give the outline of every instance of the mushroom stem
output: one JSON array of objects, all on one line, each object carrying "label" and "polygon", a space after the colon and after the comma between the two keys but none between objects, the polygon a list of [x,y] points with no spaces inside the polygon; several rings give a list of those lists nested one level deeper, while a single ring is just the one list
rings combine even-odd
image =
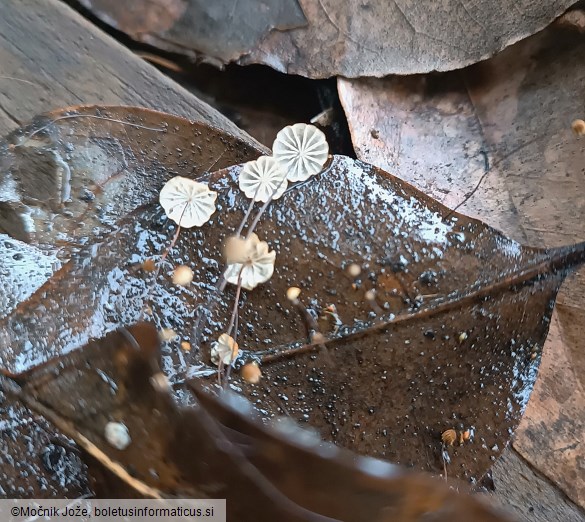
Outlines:
[{"label": "mushroom stem", "polygon": [[[227,334],[231,336],[235,325],[237,324],[237,320],[239,300],[241,292],[241,286],[242,273],[244,266],[242,266],[239,273],[238,280],[232,313],[230,318],[230,322],[227,329]],[[234,334],[237,335],[237,330]]]},{"label": "mushroom stem", "polygon": [[235,234],[238,238],[240,236],[245,225],[250,215],[254,205],[255,201],[254,199],[251,199],[250,203],[241,223],[240,224]]},{"label": "mushroom stem", "polygon": [[311,331],[315,332],[319,331],[318,325],[315,320],[311,315],[303,304],[299,299],[294,299],[293,303],[299,314],[305,327],[308,341],[310,342],[311,338]]},{"label": "mushroom stem", "polygon": [[[227,284],[223,271],[216,285],[211,293],[206,303],[203,313],[198,314],[197,318],[193,327],[193,340],[192,345],[196,348],[198,347],[202,331],[202,322],[204,314],[209,317],[213,313],[217,300],[217,296],[223,292]],[[277,193],[279,186],[273,192],[268,200],[264,203],[248,230],[246,238],[248,240],[254,231],[262,215],[272,200],[273,195]],[[240,236],[243,229],[252,211],[255,200],[253,197],[245,215],[236,232],[236,236]],[[287,181],[285,177],[281,184]],[[256,193],[259,191],[256,188]]]},{"label": "mushroom stem", "polygon": [[375,289],[371,289],[366,292],[364,297],[374,312],[378,315],[383,315],[384,311],[379,305],[377,302],[376,297],[376,293]]},{"label": "mushroom stem", "polygon": [[[233,338],[235,343],[237,339],[238,321],[238,314],[239,302],[241,291],[242,284],[241,286],[242,273],[244,266],[243,264],[238,276],[238,281],[236,289],[236,294],[234,299],[234,303],[230,320],[227,330],[227,335],[232,335],[232,330],[234,333]],[[226,379],[224,385],[228,384],[231,373],[231,371],[233,360],[233,352],[232,357],[228,366],[226,373]]]},{"label": "mushroom stem", "polygon": [[268,206],[271,203],[272,199],[272,195],[262,206],[259,211],[249,228],[246,237],[246,239],[248,239],[254,231],[261,217]]},{"label": "mushroom stem", "polygon": [[448,482],[447,464],[450,459],[448,454],[448,450],[443,442],[441,445],[441,455],[443,466],[444,476],[444,480]]},{"label": "mushroom stem", "polygon": [[309,343],[316,346],[319,346],[321,351],[327,357],[327,361],[330,365],[333,361],[325,343],[326,337],[321,333],[317,322],[298,298],[297,298],[292,301],[300,314],[307,332],[307,338]]},{"label": "mushroom stem", "polygon": [[194,348],[198,348],[203,328],[201,323],[204,318],[210,317],[214,310],[217,300],[216,301],[217,296],[223,292],[227,284],[223,271],[215,287],[212,291],[204,307],[197,313],[197,317],[193,326],[193,334],[192,345]]},{"label": "mushroom stem", "polygon": [[[227,283],[225,279],[224,273],[223,271],[215,287],[211,293],[207,301],[204,310],[209,317],[215,308],[216,299],[218,294],[222,293],[225,288]],[[260,187],[258,187],[254,196],[251,201],[245,214],[235,234],[237,237],[241,236],[242,231],[250,216],[255,202],[255,198]],[[193,327],[193,345],[197,348],[199,345],[200,337],[202,329],[200,327],[203,314],[198,314],[198,316]]]},{"label": "mushroom stem", "polygon": [[172,249],[175,245],[178,239],[181,230],[181,226],[179,224],[171,242],[167,248],[164,252],[159,262],[159,267],[161,263],[162,264]]},{"label": "mushroom stem", "polygon": [[275,188],[270,196],[260,209],[254,220],[250,226],[248,230],[246,238],[248,239],[254,231],[261,217],[269,205],[272,201],[274,196],[278,191],[283,184],[287,182],[287,178],[284,178],[279,185]]}]

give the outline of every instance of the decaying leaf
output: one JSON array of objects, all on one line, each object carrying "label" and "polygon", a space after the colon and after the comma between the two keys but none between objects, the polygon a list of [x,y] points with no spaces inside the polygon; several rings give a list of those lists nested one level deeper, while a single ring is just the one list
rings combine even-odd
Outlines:
[{"label": "decaying leaf", "polygon": [[[322,438],[353,451],[439,474],[446,472],[441,436],[446,429],[473,430],[475,440],[449,447],[448,477],[478,480],[506,445],[532,390],[557,290],[569,270],[584,261],[584,244],[547,251],[523,247],[483,224],[449,210],[407,184],[365,163],[336,155],[325,172],[292,187],[269,207],[259,226],[262,236],[277,253],[275,272],[269,282],[241,296],[238,365],[256,359],[262,362],[263,384],[254,386],[232,374],[233,384],[268,419],[285,411],[293,420],[316,428]],[[158,257],[175,229],[148,191],[141,192],[127,218],[117,211],[113,231],[74,235],[78,220],[63,216],[35,247],[56,250],[62,237],[75,237],[75,250],[70,248],[62,268],[0,322],[1,361],[1,367],[13,376],[71,351],[120,327],[142,320],[147,300],[156,329],[171,328],[177,335],[163,345],[162,366],[181,402],[190,403],[184,388],[185,377],[199,378],[200,385],[214,388],[217,369],[210,362],[210,346],[227,327],[234,290],[229,288],[217,298],[217,307],[206,306],[213,288],[224,269],[222,257],[225,240],[233,234],[249,204],[236,181],[241,165],[209,174],[210,188],[218,193],[216,214],[202,227],[182,232],[169,260],[193,267],[195,277],[189,288],[173,285],[173,263],[165,265],[156,283],[141,268],[145,260]],[[51,151],[71,146],[71,158],[84,157],[86,162],[68,164],[73,183],[72,200],[86,187],[74,182],[91,171],[96,158],[109,157],[101,148],[112,124],[89,118],[69,119],[53,124],[50,133],[36,132]],[[190,135],[192,124],[173,117],[174,131],[170,144],[164,147],[165,134],[156,135],[167,154],[157,154],[157,168],[149,169],[153,191],[172,175],[197,176],[189,162],[170,154],[177,136]],[[298,298],[318,323],[321,337],[309,336],[295,304],[287,299],[288,288],[302,288]],[[22,164],[17,147],[10,147],[1,158],[15,170]],[[142,133],[118,139],[119,154],[132,150]],[[141,162],[128,162],[122,181],[142,170]],[[101,197],[104,205],[118,192],[105,183]],[[37,201],[26,200],[32,216],[37,213]],[[191,342],[191,351],[180,350],[181,342]],[[361,270],[346,270],[354,263]],[[191,329],[200,324],[197,337]],[[71,142],[80,133],[85,139]]]},{"label": "decaying leaf", "polygon": [[219,168],[252,159],[259,155],[249,144],[225,132],[197,122],[190,122],[149,109],[84,107],[76,107],[39,116],[29,128],[12,133],[0,149],[0,185],[3,189],[0,201],[0,231],[22,241],[59,246],[59,254],[68,253],[91,237],[97,237],[114,228],[118,219],[134,211],[139,205],[157,198],[163,183],[179,172],[192,177],[212,168]]},{"label": "decaying leaf", "polygon": [[[170,157],[182,165],[181,172],[193,175],[211,167],[252,159],[260,153],[235,138],[207,127],[204,134],[198,123],[187,124],[181,119],[180,134],[174,117],[143,109],[136,111],[130,108],[104,110],[97,108],[73,109],[39,117],[31,127],[15,133],[0,145],[0,277],[2,288],[0,295],[0,318],[5,316],[46,282],[55,271],[92,236],[96,239],[114,227],[119,218],[134,210],[144,198],[156,198],[162,180],[172,177],[174,169],[168,167]],[[3,443],[0,452],[0,496],[40,498],[84,495],[87,491],[85,473],[73,448],[43,420],[9,398],[0,396],[0,437]],[[68,138],[58,143],[62,136],[51,139],[54,118],[66,118]],[[19,339],[3,339],[0,343],[2,352],[14,349]],[[62,219],[76,224],[65,232]],[[166,168],[161,170],[161,158],[165,158]],[[79,113],[81,118],[71,118]]]},{"label": "decaying leaf", "polygon": [[[375,80],[339,80],[339,91],[348,119],[356,152],[359,158],[394,173],[452,208],[463,202],[462,212],[475,216],[524,243],[553,247],[585,237],[585,176],[585,142],[572,131],[571,124],[583,111],[585,92],[585,69],[582,58],[585,48],[582,32],[565,26],[554,26],[505,51],[499,56],[460,72],[431,77]],[[563,289],[557,304],[558,315],[544,355],[548,376],[539,381],[537,398],[531,404],[514,445],[519,452],[562,488],[576,502],[585,508],[585,475],[576,469],[575,463],[585,459],[585,440],[577,435],[585,432],[585,355],[582,348],[585,331],[585,274],[580,270]]]},{"label": "decaying leaf", "polygon": [[122,4],[107,0],[80,0],[82,4],[100,18],[136,39],[161,48],[183,53],[194,53],[203,55],[205,60],[219,65],[236,60],[250,50],[256,48],[271,31],[286,31],[305,26],[307,22],[298,0],[262,0],[261,3],[249,0],[234,1],[216,0],[211,3],[204,0],[151,0],[146,6],[142,0],[130,0]]},{"label": "decaying leaf", "polygon": [[391,2],[352,0],[288,0],[284,2],[265,0],[259,4],[249,0],[240,1],[164,0],[150,1],[147,6],[136,0],[122,3],[112,0],[82,0],[82,4],[103,20],[137,40],[149,43],[163,49],[195,56],[220,65],[232,62],[243,64],[262,63],[284,72],[315,78],[324,78],[339,75],[346,77],[371,76],[380,77],[389,74],[409,74],[456,69],[490,57],[507,46],[540,30],[574,4],[575,0],[550,0],[538,2],[462,2],[458,0],[444,0],[425,3],[397,0]]},{"label": "decaying leaf", "polygon": [[[360,458],[323,442],[314,434],[301,429],[285,418],[278,429],[269,430],[254,418],[251,405],[230,393],[223,401],[193,386],[201,405],[179,409],[170,395],[152,386],[152,379],[160,372],[157,333],[151,325],[140,324],[108,334],[104,339],[93,341],[83,348],[18,377],[15,382],[0,376],[0,386],[49,419],[78,443],[83,452],[119,481],[123,489],[109,490],[110,481],[95,484],[99,494],[160,498],[174,496],[227,499],[229,520],[288,521],[325,521],[400,520],[406,522],[432,519],[444,522],[472,517],[479,521],[504,521],[504,517],[493,512],[477,500],[449,489],[442,481],[410,472],[388,463],[369,458]],[[113,423],[126,426],[132,442],[123,450],[115,449],[105,440],[104,429]]]},{"label": "decaying leaf", "polygon": [[56,433],[54,428],[48,421],[32,411],[15,398],[4,394],[0,383],[0,498],[57,498],[61,497],[76,498],[86,495],[90,492],[87,476],[86,466],[73,442],[61,434]]}]

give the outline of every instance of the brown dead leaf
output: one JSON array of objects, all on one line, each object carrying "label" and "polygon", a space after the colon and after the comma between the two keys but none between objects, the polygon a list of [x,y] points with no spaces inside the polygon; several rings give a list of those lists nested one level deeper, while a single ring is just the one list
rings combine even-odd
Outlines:
[{"label": "brown dead leaf", "polygon": [[[293,188],[270,206],[258,231],[277,252],[277,271],[268,284],[244,295],[240,315],[240,364],[256,358],[262,359],[264,379],[261,388],[233,379],[267,419],[281,411],[316,428],[323,438],[354,451],[437,473],[446,471],[440,434],[447,429],[475,432],[474,441],[449,448],[448,476],[478,480],[503,449],[518,421],[534,381],[557,289],[571,267],[583,261],[583,245],[548,251],[522,247],[481,223],[453,212],[401,181],[366,164],[343,157],[334,157],[326,172]],[[122,134],[119,122],[93,118],[95,109],[78,109],[85,116],[62,119],[47,126],[45,119],[11,137],[0,161],[11,167],[5,173],[26,172],[31,158],[19,150],[35,138],[40,156],[61,157],[60,170],[68,172],[72,204],[59,207],[57,197],[44,202],[27,196],[28,190],[20,186],[21,202],[41,234],[28,236],[37,248],[52,252],[60,246],[64,264],[48,281],[0,321],[1,362],[4,370],[15,375],[139,320],[150,291],[151,273],[140,270],[145,260],[157,257],[174,232],[158,205],[152,202],[158,188],[172,175],[199,176],[192,163],[210,150],[213,159],[257,154],[210,129],[168,115],[117,108],[106,109],[104,114],[150,119],[150,129],[131,127]],[[201,326],[201,342],[185,353],[178,343],[193,340],[192,327],[222,269],[222,244],[235,231],[248,204],[236,184],[241,165],[210,174],[210,186],[218,192],[218,211],[204,227],[182,232],[169,260],[190,266],[196,277],[188,289],[172,284],[173,265],[166,265],[152,293],[152,318],[158,330],[171,329],[177,333],[163,348],[164,371],[177,388],[177,397],[188,402],[181,390],[186,377],[198,377],[212,387],[217,370],[208,364],[210,347],[228,321],[233,289],[222,294],[208,325]],[[321,354],[308,343],[301,318],[285,296],[290,285],[302,288],[301,300],[320,321],[328,355]],[[98,174],[104,179],[94,199],[82,197]],[[361,275],[349,276],[345,269],[352,263],[361,265]],[[45,229],[47,208],[51,208],[53,227]],[[173,125],[165,132],[151,131],[170,121]],[[375,307],[365,295],[375,288]],[[336,320],[326,313],[335,304]],[[140,190],[135,189],[142,178],[148,183]],[[46,193],[62,193],[49,184]],[[53,176],[54,183],[63,184],[63,176]],[[128,197],[120,202],[121,186]]]},{"label": "brown dead leaf", "polygon": [[198,56],[202,55],[204,60],[220,65],[237,60],[252,49],[256,48],[271,31],[286,31],[307,25],[307,21],[297,0],[263,0],[259,2],[248,0],[215,0],[211,3],[205,0],[149,0],[146,6],[142,0],[132,0],[122,3],[109,0],[83,0],[79,2],[101,19],[130,35],[134,39],[145,42],[165,50]]},{"label": "brown dead leaf", "polygon": [[[158,190],[149,181],[150,177],[171,176],[173,171],[168,162],[172,158],[193,176],[210,167],[251,159],[260,153],[235,138],[207,127],[204,134],[201,126],[181,119],[180,134],[174,117],[147,110],[84,107],[41,116],[25,131],[16,131],[8,141],[0,144],[0,277],[2,288],[0,295],[0,317],[4,317],[45,283],[90,236],[96,240],[117,224],[118,219],[136,208],[144,197],[153,198]],[[9,398],[0,395],[0,497],[74,497],[87,493],[85,470],[77,462],[75,451],[43,420]],[[55,135],[52,122],[56,117],[67,123],[67,140],[58,144],[61,135]],[[11,350],[16,340],[2,340],[0,348],[3,352]],[[75,224],[66,234],[63,219]],[[161,171],[160,158],[164,158],[168,170]],[[54,235],[52,225],[57,225],[58,236]]]},{"label": "brown dead leaf", "polygon": [[[194,386],[201,405],[189,408],[179,408],[168,394],[153,386],[152,378],[160,373],[157,331],[150,325],[141,324],[115,332],[74,352],[18,377],[16,383],[0,376],[0,387],[49,419],[61,430],[74,438],[83,451],[118,480],[123,489],[111,490],[111,481],[96,484],[99,495],[156,498],[175,496],[198,498],[227,498],[229,520],[281,521],[358,521],[367,520],[412,522],[432,519],[445,522],[470,518],[483,522],[506,520],[477,500],[452,490],[442,481],[410,472],[388,463],[369,458],[361,458],[323,442],[313,433],[302,430],[286,419],[273,429],[267,429],[253,412],[252,406],[240,397],[228,394],[222,401]],[[124,423],[131,438],[129,446],[121,451],[110,446],[104,436],[107,422]]]},{"label": "brown dead leaf", "polygon": [[88,494],[90,490],[86,475],[86,467],[72,441],[56,433],[54,428],[48,421],[32,411],[13,397],[4,395],[0,383],[0,499],[11,498],[77,498]]},{"label": "brown dead leaf", "polygon": [[175,52],[193,55],[221,65],[231,62],[243,64],[263,63],[283,72],[315,78],[324,78],[338,75],[349,77],[422,73],[455,69],[486,59],[508,46],[542,29],[572,5],[574,0],[536,2],[464,2],[459,0],[370,2],[361,0],[288,0],[284,2],[265,0],[260,3],[249,1],[155,0],[146,5],[139,1],[119,3],[113,0],[82,0],[82,4],[107,23],[129,34],[132,38]]},{"label": "brown dead leaf", "polygon": [[[571,131],[571,122],[584,114],[581,101],[585,95],[585,68],[582,64],[585,43],[580,33],[565,26],[553,26],[542,33],[514,46],[493,59],[460,72],[430,77],[376,80],[339,80],[339,91],[348,119],[358,157],[388,170],[451,207],[456,207],[462,202],[461,210],[484,220],[510,236],[529,244],[555,246],[585,237],[585,142]],[[543,355],[543,375],[514,445],[520,453],[566,491],[570,497],[584,507],[585,475],[577,463],[585,461],[585,442],[582,436],[585,416],[583,330],[585,323],[585,276],[581,270],[563,287],[558,300],[558,320],[553,321],[550,338]]]},{"label": "brown dead leaf", "polygon": [[208,125],[143,108],[83,106],[64,109],[40,116],[28,128],[14,131],[0,147],[0,180],[7,188],[0,201],[0,232],[29,243],[52,244],[59,247],[59,256],[66,257],[89,237],[98,237],[113,229],[120,218],[129,214],[146,201],[157,199],[161,181],[172,177],[179,170],[185,175],[194,176],[210,169],[215,169],[256,158],[263,151],[255,150],[241,139]]}]

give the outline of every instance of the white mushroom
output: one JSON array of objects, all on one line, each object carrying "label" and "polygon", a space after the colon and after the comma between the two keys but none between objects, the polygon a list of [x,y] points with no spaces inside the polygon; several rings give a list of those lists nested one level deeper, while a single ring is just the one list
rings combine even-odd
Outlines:
[{"label": "white mushroom", "polygon": [[273,157],[265,156],[261,156],[257,160],[248,162],[245,164],[239,177],[239,187],[243,191],[247,198],[257,201],[265,202],[271,199],[275,200],[281,197],[287,187],[286,173]]},{"label": "white mushroom", "polygon": [[278,134],[273,144],[273,157],[287,173],[288,180],[292,182],[304,181],[321,171],[328,157],[329,147],[324,133],[314,126],[300,123],[283,128]]},{"label": "white mushroom", "polygon": [[295,303],[298,299],[301,293],[301,289],[297,287],[289,287],[287,290],[286,295],[287,299],[292,302]]},{"label": "white mushroom", "polygon": [[183,228],[190,228],[194,226],[200,227],[208,221],[216,209],[215,204],[217,193],[210,190],[207,185],[181,176],[176,176],[169,180],[162,188],[159,195],[159,201],[167,216]]},{"label": "white mushroom", "polygon": [[[270,251],[267,243],[259,240],[258,236],[253,233],[248,238],[238,245],[241,249],[238,253],[237,258],[239,262],[233,262],[228,265],[224,275],[225,279],[232,284],[237,285],[240,279],[242,287],[248,290],[254,289],[257,285],[265,282],[269,280],[273,274],[276,254],[275,251]],[[237,257],[233,256],[232,260]]]},{"label": "white mushroom", "polygon": [[238,353],[238,345],[230,335],[224,333],[219,336],[218,341],[212,344],[211,353],[211,362],[219,367],[220,360],[225,365],[231,365],[235,360]]}]

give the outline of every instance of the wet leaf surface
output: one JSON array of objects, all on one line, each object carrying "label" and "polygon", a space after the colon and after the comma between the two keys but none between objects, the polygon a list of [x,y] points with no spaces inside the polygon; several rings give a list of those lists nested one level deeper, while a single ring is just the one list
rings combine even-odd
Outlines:
[{"label": "wet leaf surface", "polygon": [[[479,218],[523,243],[553,247],[581,240],[585,235],[584,205],[585,177],[585,141],[571,131],[571,122],[582,114],[584,108],[575,101],[585,96],[585,70],[581,58],[585,49],[582,32],[564,21],[514,46],[492,59],[462,71],[431,77],[373,80],[339,80],[339,90],[359,158],[395,174],[452,208],[461,203],[460,211]],[[529,407],[513,446],[528,460],[563,489],[576,502],[585,508],[585,476],[574,464],[585,460],[585,441],[577,435],[585,430],[584,353],[582,349],[585,324],[585,273],[580,269],[562,289],[557,302],[557,312],[543,356],[544,374],[537,384],[538,391]]]},{"label": "wet leaf surface", "polygon": [[[48,421],[26,407],[18,400],[3,394],[0,388],[0,498],[56,498],[60,497],[75,498],[88,494],[90,490],[86,474],[86,467],[73,443],[61,435],[56,434],[55,429]],[[27,457],[34,454],[34,458]]]},{"label": "wet leaf surface", "polygon": [[[114,227],[118,219],[146,199],[154,197],[159,189],[148,181],[156,178],[156,184],[173,175],[172,169],[161,168],[159,157],[173,157],[185,172],[198,173],[213,165],[227,165],[254,157],[258,153],[231,136],[203,127],[180,120],[181,133],[177,133],[176,118],[149,110],[82,108],[38,117],[30,127],[13,133],[0,147],[0,279],[3,289],[0,295],[0,318],[8,315],[18,303],[25,301],[55,273],[90,238],[96,240]],[[38,498],[67,496],[74,497],[88,493],[84,467],[72,468],[77,456],[66,445],[56,446],[57,460],[47,469],[45,456],[53,441],[62,439],[52,426],[12,399],[3,397],[0,403],[0,472],[1,496]],[[14,349],[21,339],[10,336],[0,342],[2,352]],[[49,123],[56,117],[64,117],[66,139]],[[127,125],[98,118],[109,118],[131,123]],[[78,113],[86,116],[76,119],[68,119]],[[58,471],[65,466],[67,474]],[[159,137],[164,133],[164,144]],[[65,324],[63,332],[70,330]]]},{"label": "wet leaf surface", "polygon": [[259,63],[268,65],[280,71],[315,78],[324,78],[339,75],[351,78],[362,76],[381,77],[390,74],[408,74],[457,69],[487,58],[508,46],[542,29],[576,2],[570,0],[539,2],[481,2],[471,3],[454,0],[435,1],[428,5],[412,2],[380,2],[313,0],[279,2],[263,1],[259,6],[253,1],[217,1],[212,4],[198,0],[158,0],[149,4],[147,9],[140,1],[121,3],[110,0],[82,0],[82,4],[98,17],[134,38],[166,50],[186,54],[221,65],[231,62],[243,64]]},{"label": "wet leaf surface", "polygon": [[[265,420],[284,413],[299,423],[314,427],[322,438],[361,454],[380,458],[437,474],[474,481],[481,477],[505,446],[519,419],[533,386],[557,291],[569,269],[583,261],[584,244],[549,251],[524,247],[477,221],[455,213],[398,179],[365,163],[337,155],[325,171],[311,180],[295,186],[270,206],[257,231],[277,252],[276,273],[268,283],[244,294],[240,305],[239,364],[256,359],[263,361],[264,381],[258,386],[246,384],[233,374],[232,389],[248,397]],[[258,154],[221,135],[197,125],[202,152],[192,143],[194,124],[173,117],[134,110],[127,116],[148,119],[152,129],[173,121],[167,132],[153,132],[131,127],[117,138],[113,164],[142,150],[141,161],[128,161],[117,183],[129,183],[148,172],[147,189],[129,191],[131,203],[120,204],[120,187],[115,183],[102,183],[98,206],[88,208],[77,201],[93,172],[115,171],[109,163],[111,141],[103,139],[121,124],[88,117],[63,119],[36,133],[52,157],[79,136],[64,160],[70,173],[72,203],[57,209],[53,228],[46,229],[46,205],[20,194],[38,232],[27,234],[32,245],[62,260],[63,266],[42,286],[0,320],[1,362],[6,372],[16,375],[143,318],[142,310],[149,296],[155,328],[172,328],[178,335],[163,346],[161,364],[174,386],[176,397],[184,405],[193,403],[185,387],[185,378],[196,378],[207,388],[215,387],[216,369],[209,365],[210,345],[226,327],[235,290],[229,287],[203,323],[198,323],[222,269],[222,245],[236,229],[248,204],[237,187],[238,165],[210,174],[210,186],[218,192],[218,211],[203,228],[182,232],[152,291],[150,275],[139,268],[144,260],[159,256],[175,231],[153,199],[157,189],[172,175],[199,176],[192,156],[216,159],[228,164]],[[285,296],[290,285],[302,288],[301,302],[315,316],[326,339],[326,351],[309,345],[301,317]],[[5,177],[27,170],[19,145],[4,148]],[[447,429],[474,431],[473,442],[446,448],[447,465],[440,434]],[[188,264],[196,274],[193,284],[185,289],[171,284],[173,264]],[[9,140],[28,144],[30,133],[46,124],[46,119]],[[362,267],[360,276],[348,276],[347,267],[354,262]],[[112,108],[105,113],[125,119],[125,110]],[[200,324],[200,344],[194,343],[193,324]],[[191,341],[191,352],[181,350],[180,341]],[[376,289],[374,307],[365,292]],[[79,225],[79,215],[86,212],[88,225]]]},{"label": "wet leaf surface", "polygon": [[[201,406],[179,408],[168,393],[152,386],[153,377],[160,373],[157,331],[150,325],[140,324],[108,334],[102,339],[18,377],[18,384],[0,376],[0,387],[49,419],[78,442],[80,448],[118,480],[120,485],[112,490],[112,477],[95,484],[98,494],[110,497],[165,497],[169,496],[227,498],[229,520],[257,520],[316,521],[401,520],[407,522],[421,520],[462,520],[471,516],[480,521],[504,521],[505,517],[490,510],[477,499],[455,493],[443,482],[372,458],[357,458],[351,453],[322,442],[316,434],[301,429],[287,418],[269,428],[256,419],[251,404],[230,392],[220,400],[192,384]],[[109,446],[103,436],[107,422],[123,422],[131,437],[130,445],[122,451]]]}]

